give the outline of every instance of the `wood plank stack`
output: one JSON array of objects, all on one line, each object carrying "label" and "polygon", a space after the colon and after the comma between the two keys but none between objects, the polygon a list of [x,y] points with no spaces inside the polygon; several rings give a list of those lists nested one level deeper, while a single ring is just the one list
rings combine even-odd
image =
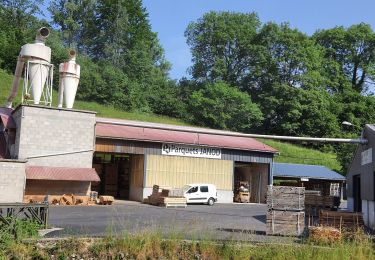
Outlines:
[{"label": "wood plank stack", "polygon": [[305,229],[304,198],[304,187],[271,186],[269,185],[267,192],[267,202],[268,210],[266,220],[267,227],[265,232],[269,235],[301,236]]},{"label": "wood plank stack", "polygon": [[148,197],[147,202],[152,205],[160,206],[165,207],[185,207],[187,206],[185,197],[183,197],[183,192],[182,190],[174,189],[168,187],[164,187],[157,185],[153,185],[153,189],[152,194]]},{"label": "wood plank stack", "polygon": [[321,210],[319,216],[319,224],[323,226],[328,226],[337,228],[340,230],[350,231],[354,231],[360,229],[364,227],[363,214],[360,212],[337,211],[335,211]]},{"label": "wood plank stack", "polygon": [[305,202],[306,214],[309,216],[319,216],[320,209],[321,210],[329,210],[338,208],[340,204],[340,198],[338,197],[326,195],[321,195],[320,192],[308,191],[309,192],[305,192]]},{"label": "wood plank stack", "polygon": [[278,210],[285,210],[300,211],[304,210],[305,205],[304,198],[304,187],[298,187],[276,186],[269,186],[267,193],[267,205],[269,209]]}]

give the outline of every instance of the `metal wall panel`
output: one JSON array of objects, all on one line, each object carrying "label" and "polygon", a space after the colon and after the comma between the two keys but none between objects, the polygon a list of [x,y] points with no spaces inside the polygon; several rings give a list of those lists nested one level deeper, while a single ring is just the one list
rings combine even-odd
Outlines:
[{"label": "metal wall panel", "polygon": [[147,175],[145,187],[151,187],[155,184],[159,185],[168,186],[174,188],[180,188],[186,184],[193,183],[210,183],[216,185],[217,189],[224,190],[232,190],[233,184],[233,161],[200,158],[154,155],[147,155],[147,164],[146,175]]},{"label": "metal wall panel", "polygon": [[[375,193],[374,189],[375,167],[375,128],[372,126],[366,125],[364,129],[364,136],[369,142],[365,145],[358,145],[357,149],[355,153],[352,161],[348,169],[347,178],[347,197],[353,197],[353,176],[360,174],[361,180],[361,200],[368,200],[372,201],[375,200]],[[373,154],[372,163],[361,165],[361,153],[369,148],[373,148]]]},{"label": "metal wall panel", "polygon": [[[162,154],[161,150],[162,144],[160,143],[132,141],[111,139],[97,138],[95,151],[98,152],[123,153],[138,154],[145,154],[160,155]],[[242,162],[267,163],[271,163],[273,159],[274,154],[270,153],[250,151],[235,150],[229,149],[222,149],[222,160],[226,160]]]},{"label": "metal wall panel", "polygon": [[132,187],[141,188],[143,187],[144,171],[144,156],[140,155],[133,155],[135,156],[131,156],[131,173],[130,186]]}]

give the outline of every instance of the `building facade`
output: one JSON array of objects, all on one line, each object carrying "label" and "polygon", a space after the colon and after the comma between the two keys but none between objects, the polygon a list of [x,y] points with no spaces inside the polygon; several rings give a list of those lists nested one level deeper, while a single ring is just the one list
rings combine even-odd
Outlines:
[{"label": "building facade", "polygon": [[[241,136],[237,133],[208,129],[112,119],[98,118],[93,112],[77,110],[25,105],[21,105],[9,114],[13,123],[13,128],[9,130],[9,136],[14,136],[5,140],[4,156],[17,161],[22,161],[25,173],[26,182],[23,186],[25,201],[41,200],[47,195],[61,195],[66,194],[87,195],[93,190],[104,195],[111,195],[119,199],[142,201],[151,194],[153,185],[158,185],[173,188],[182,188],[185,184],[202,183],[216,184],[218,196],[218,202],[227,203],[233,202],[233,189],[236,181],[249,181],[251,188],[251,202],[265,203],[267,186],[272,184],[272,163],[276,150],[252,138]],[[5,127],[4,119],[1,126]]]},{"label": "building facade", "polygon": [[368,143],[363,145],[358,145],[351,163],[348,169],[347,178],[347,191],[348,209],[352,211],[363,212],[365,225],[375,230],[375,159],[375,155],[373,151],[375,147],[375,126],[368,124],[363,128],[363,138],[368,140]]}]

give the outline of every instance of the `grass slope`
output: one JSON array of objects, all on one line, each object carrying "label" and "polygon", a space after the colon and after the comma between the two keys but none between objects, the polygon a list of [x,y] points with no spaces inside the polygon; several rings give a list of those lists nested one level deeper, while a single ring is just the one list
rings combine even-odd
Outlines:
[{"label": "grass slope", "polygon": [[[119,118],[123,119],[144,121],[169,124],[182,125],[188,125],[188,124],[180,120],[173,118],[151,114],[146,114],[131,112],[122,111],[110,106],[103,105],[93,102],[89,102],[77,100],[74,105],[74,109],[88,110],[97,112],[97,115],[101,117]],[[13,76],[9,75],[4,71],[0,69],[0,107],[4,104],[11,88]],[[21,98],[22,86],[21,82],[17,97],[15,98],[14,107],[20,104]],[[53,90],[53,105],[56,106],[58,96],[57,91]]]},{"label": "grass slope", "polygon": [[[333,170],[340,171],[341,167],[336,159],[335,153],[324,153],[316,150],[304,148],[299,146],[290,144],[288,143],[271,140],[260,140],[263,142],[279,150],[280,155],[276,157],[276,161],[279,162],[298,163],[324,165]],[[98,116],[103,117],[118,118],[143,121],[180,125],[189,125],[186,123],[177,119],[151,114],[143,114],[118,110],[112,107],[103,105],[93,102],[77,101],[75,103],[75,108],[85,110],[96,111]],[[12,82],[12,76],[1,70],[0,71],[0,106],[4,104],[9,93]],[[21,99],[22,85],[20,88],[14,104],[15,106],[19,104]],[[57,102],[57,93],[55,90],[53,94],[55,105]]]},{"label": "grass slope", "polygon": [[297,145],[273,140],[265,139],[259,139],[264,143],[279,150],[280,154],[275,159],[276,162],[287,163],[305,164],[318,165],[323,165],[333,170],[340,172],[342,168],[338,161],[337,162],[336,154],[333,153],[323,152],[317,150],[305,148]]}]

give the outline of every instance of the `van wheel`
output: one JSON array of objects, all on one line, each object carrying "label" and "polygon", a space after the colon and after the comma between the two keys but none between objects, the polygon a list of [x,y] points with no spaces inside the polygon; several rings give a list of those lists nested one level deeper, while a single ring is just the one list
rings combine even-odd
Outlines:
[{"label": "van wheel", "polygon": [[208,203],[209,206],[213,206],[215,202],[213,198],[209,198]]}]

